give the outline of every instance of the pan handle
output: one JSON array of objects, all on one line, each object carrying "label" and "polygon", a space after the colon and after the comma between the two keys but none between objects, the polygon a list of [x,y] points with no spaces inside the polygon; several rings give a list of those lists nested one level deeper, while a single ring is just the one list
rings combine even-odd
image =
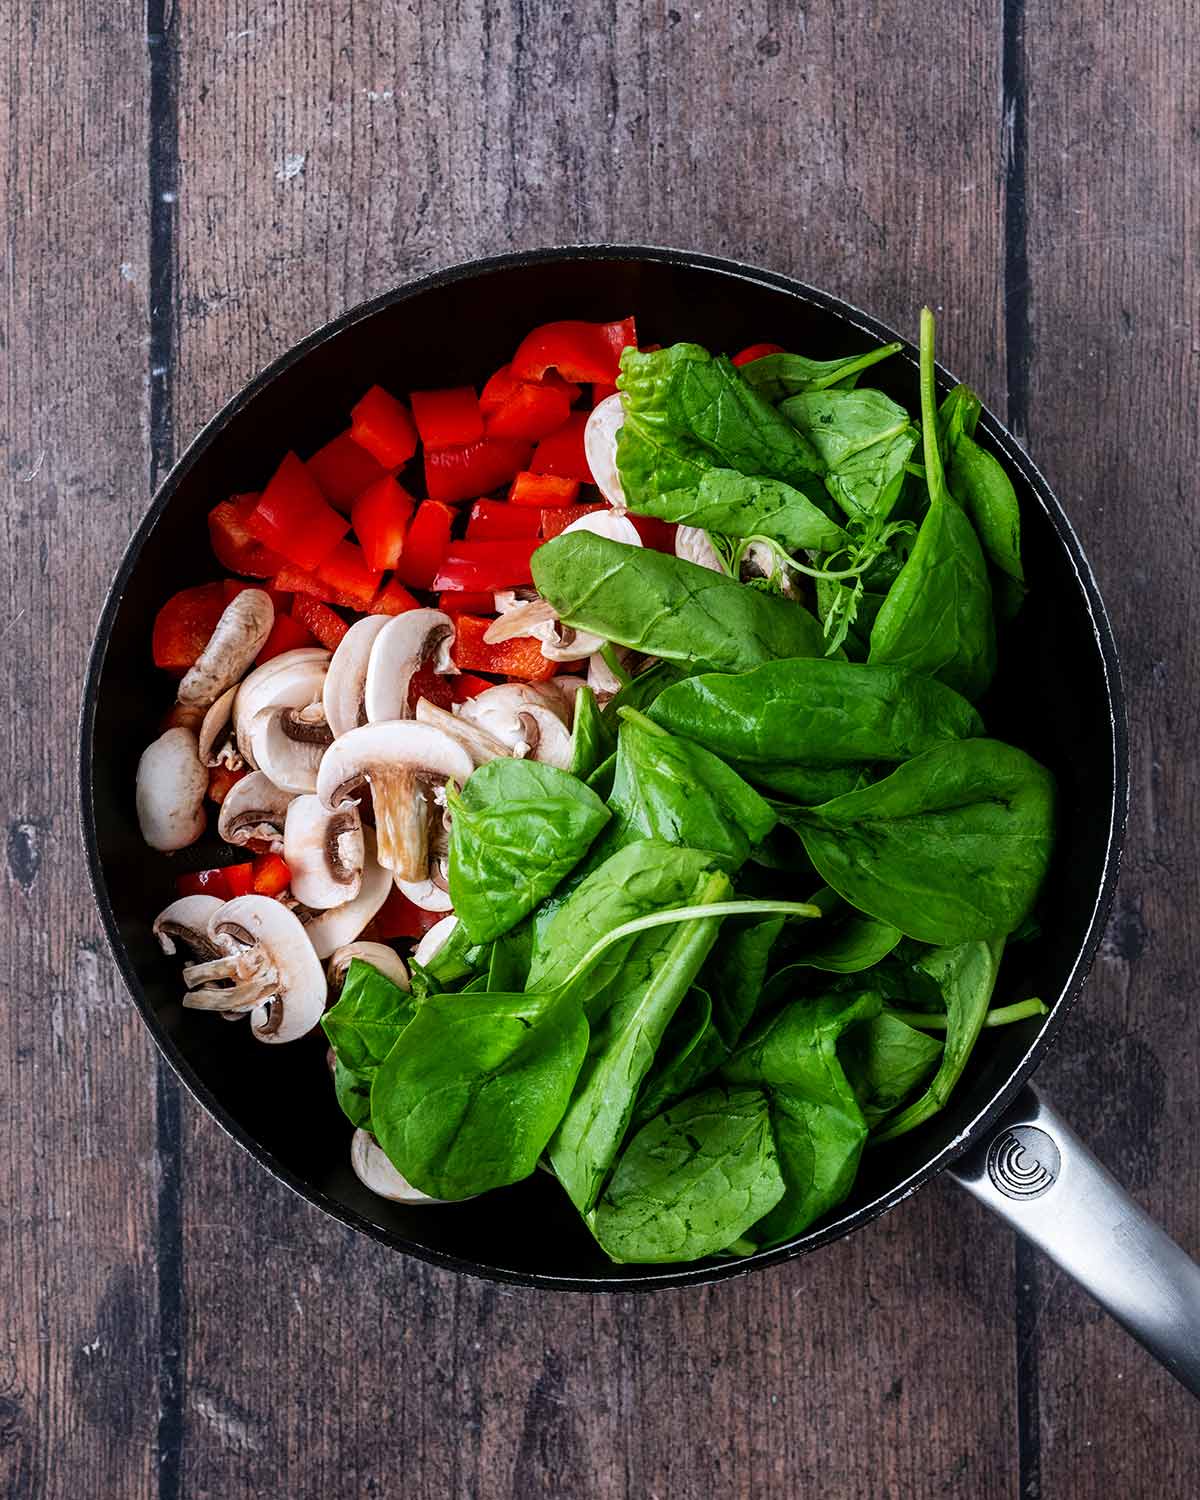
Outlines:
[{"label": "pan handle", "polygon": [[1153,1221],[1032,1087],[1025,1088],[983,1141],[949,1169],[954,1179],[1044,1252],[1083,1287],[1193,1394],[1200,1396],[1200,1267]]}]

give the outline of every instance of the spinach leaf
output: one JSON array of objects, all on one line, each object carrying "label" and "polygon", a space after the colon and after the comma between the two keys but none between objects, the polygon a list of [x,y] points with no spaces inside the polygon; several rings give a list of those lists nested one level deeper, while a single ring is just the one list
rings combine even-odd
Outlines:
[{"label": "spinach leaf", "polygon": [[938,413],[937,428],[941,453],[948,454],[952,453],[960,437],[964,434],[973,438],[982,409],[980,398],[967,386],[961,384],[954,387],[943,401]]},{"label": "spinach leaf", "polygon": [[754,1088],[713,1088],[692,1096],[642,1126],[623,1152],[605,1192],[588,1222],[604,1251],[616,1262],[662,1263],[693,1260],[720,1252],[735,1242],[781,1198],[785,1187],[774,1145],[765,1094]]},{"label": "spinach leaf", "polygon": [[915,757],[883,780],[812,809],[792,809],[784,814],[799,833],[822,879],[852,905],[922,942],[946,944],[1009,933],[1031,910],[1048,867],[1054,832],[1054,781],[1048,772],[1024,752],[993,740],[973,739],[947,743]]},{"label": "spinach leaf", "polygon": [[672,1017],[638,1098],[631,1123],[634,1128],[639,1127],[688,1093],[724,1059],[727,1052],[713,1023],[711,996],[698,984],[694,984]]},{"label": "spinach leaf", "polygon": [[733,872],[744,863],[753,845],[768,835],[778,819],[769,804],[724,762],[697,743],[672,736],[635,710],[622,709],[616,768],[609,804],[614,818],[609,838],[617,845],[646,837],[709,852],[720,867]]},{"label": "spinach leaf", "polygon": [[585,780],[586,785],[605,801],[611,793],[616,764],[616,752],[614,751],[605,758]]},{"label": "spinach leaf", "polygon": [[949,453],[947,477],[955,498],[961,503],[975,528],[984,554],[993,571],[992,582],[996,607],[1002,618],[1012,618],[1017,612],[1026,592],[1020,545],[1020,511],[1014,488],[999,460],[964,432]]},{"label": "spinach leaf", "polygon": [[588,1027],[577,999],[568,990],[545,993],[505,994],[469,992],[428,997],[375,1076],[371,1094],[371,1127],[387,1157],[414,1186],[436,1198],[457,1201],[519,1180],[533,1171],[564,1111],[587,1048]]},{"label": "spinach leaf", "polygon": [[606,726],[615,735],[620,708],[629,707],[645,711],[649,706],[666,687],[683,679],[685,675],[675,664],[667,661],[660,661],[635,675],[631,682],[621,688],[603,707],[601,714]]},{"label": "spinach leaf", "polygon": [[936,1064],[943,1050],[941,1041],[909,1026],[885,1010],[870,1019],[847,1028],[839,1043],[839,1057],[869,1127],[874,1126],[901,1104],[924,1080]]},{"label": "spinach leaf", "polygon": [[784,1196],[759,1225],[753,1237],[765,1244],[779,1243],[798,1234],[843,1199],[853,1183],[868,1127],[837,1054],[837,1041],[848,1026],[879,1013],[880,997],[872,990],[852,996],[834,994],[790,1005],[758,1029],[723,1066],[722,1077],[731,1084],[763,1088],[769,1100],[772,1132],[785,1184]]},{"label": "spinach leaf", "polygon": [[488,961],[489,952],[486,945],[473,942],[461,920],[454,925],[445,941],[422,970],[413,965],[413,990],[421,995],[445,991],[452,985],[479,972]]},{"label": "spinach leaf", "polygon": [[765,399],[775,404],[799,393],[825,389],[836,385],[842,388],[852,388],[852,384],[865,369],[900,351],[903,346],[899,343],[890,343],[864,353],[823,361],[810,359],[800,355],[786,352],[764,356],[740,367],[740,372],[749,385]]},{"label": "spinach leaf", "polygon": [[941,742],[983,734],[983,723],[973,706],[943,684],[897,669],[813,658],[771,662],[740,675],[700,674],[668,687],[653,703],[648,717],[672,732],[703,744],[753,782],[803,802],[823,801],[853,790],[864,767],[875,762],[901,762]]},{"label": "spinach leaf", "polygon": [[374,1075],[417,1010],[412,996],[365,961],[355,958],[351,963],[338,1001],[320,1020],[336,1059],[334,1080],[337,1099],[350,1121],[359,1128],[370,1129],[370,1093]]},{"label": "spinach leaf", "polygon": [[778,916],[727,919],[700,978],[712,996],[714,1025],[727,1050],[735,1047],[754,1013],[759,1000],[773,948],[783,930],[784,920]]},{"label": "spinach leaf", "polygon": [[778,657],[821,656],[826,646],[819,622],[800,604],[740,585],[736,580],[680,559],[647,549],[631,547],[588,532],[565,532],[534,551],[532,565],[536,586],[567,624],[625,646],[692,667],[721,671],[744,671]]},{"label": "spinach leaf", "polygon": [[533,937],[531,921],[525,920],[495,940],[491,947],[488,973],[486,977],[486,990],[493,992],[517,992],[524,988],[531,957]]},{"label": "spinach leaf", "polygon": [[825,465],[825,487],[845,514],[855,519],[886,518],[898,499],[908,462],[920,435],[905,409],[878,390],[809,390],[785,400],[779,409],[809,440]]},{"label": "spinach leaf", "polygon": [[572,724],[571,755],[569,773],[586,783],[591,775],[597,770],[613,749],[612,736],[607,724],[603,719],[594,692],[586,685],[576,691]]},{"label": "spinach leaf", "polygon": [[822,912],[823,920],[810,929],[801,929],[798,948],[789,950],[789,967],[771,980],[772,999],[778,994],[786,995],[786,990],[777,991],[777,982],[796,968],[809,968],[831,973],[852,974],[872,968],[891,953],[900,941],[902,934],[898,928],[856,910],[828,887],[822,887],[810,899]]},{"label": "spinach leaf", "polygon": [[985,1020],[995,984],[1004,945],[1003,939],[969,942],[937,949],[918,964],[940,987],[948,1017],[941,1063],[925,1094],[885,1123],[874,1135],[880,1143],[897,1138],[933,1116],[943,1107],[966,1065]]},{"label": "spinach leaf", "polygon": [[474,771],[460,792],[448,791],[448,803],[453,815],[450,837],[449,892],[462,927],[475,942],[484,943],[506,932],[552,891],[581,858],[610,815],[602,801],[580,781],[561,769],[531,760],[500,757]]},{"label": "spinach leaf", "polygon": [[[578,1209],[585,1214],[593,1207],[626,1133],[640,1087],[651,1066],[668,1023],[687,992],[718,932],[719,918],[708,918],[643,933],[628,947],[619,971],[590,1008],[591,1034],[587,1052],[571,1100],[549,1145],[549,1163]],[[716,872],[702,876],[689,896],[689,903],[704,904],[728,899],[732,889],[726,877]]]}]

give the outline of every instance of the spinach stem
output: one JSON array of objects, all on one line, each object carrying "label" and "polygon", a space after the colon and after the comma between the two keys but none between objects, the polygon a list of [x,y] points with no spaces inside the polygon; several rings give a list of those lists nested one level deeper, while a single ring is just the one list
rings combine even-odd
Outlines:
[{"label": "spinach stem", "polygon": [[[1047,1015],[1049,1009],[1040,998],[1032,998],[989,1010],[985,1015],[983,1026],[989,1028],[999,1027],[1033,1017]],[[887,1013],[913,1028],[931,1031],[940,1031],[947,1029],[948,1019],[946,1013],[935,1013],[889,1009]]]},{"label": "spinach stem", "polygon": [[660,726],[639,710],[627,705],[622,705],[617,708],[618,717],[649,733],[662,737],[669,737],[669,731]]},{"label": "spinach stem", "polygon": [[606,642],[601,648],[600,655],[622,687],[628,687],[633,680],[622,664],[617,656],[612,642]]},{"label": "spinach stem", "polygon": [[944,475],[938,441],[937,426],[935,354],[935,322],[932,310],[927,306],[921,310],[919,339],[920,391],[923,449],[928,489],[931,501],[946,500]]},{"label": "spinach stem", "polygon": [[900,351],[903,346],[898,342],[893,342],[865,353],[856,360],[840,366],[837,370],[813,380],[804,388],[815,391],[825,389],[831,386],[841,386],[844,381],[859,374],[866,369]]}]

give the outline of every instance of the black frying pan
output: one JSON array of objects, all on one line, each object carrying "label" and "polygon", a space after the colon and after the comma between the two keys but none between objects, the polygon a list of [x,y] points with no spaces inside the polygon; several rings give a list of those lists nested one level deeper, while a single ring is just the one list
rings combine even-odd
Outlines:
[{"label": "black frying pan", "polygon": [[[982,709],[990,731],[1027,749],[1055,771],[1060,789],[1059,844],[1042,911],[1044,935],[1005,960],[1000,1002],[1037,994],[1053,1002],[1049,1016],[984,1034],[948,1108],[921,1130],[866,1155],[854,1192],[835,1214],[788,1244],[741,1260],[682,1266],[615,1266],[600,1253],[556,1183],[543,1174],[485,1200],[436,1209],[407,1208],[368,1194],[349,1169],[347,1125],[329,1088],[320,1035],[283,1048],[265,1048],[240,1028],[182,1008],[179,963],[161,955],[149,925],[171,896],[176,872],[212,864],[216,835],[169,859],[146,850],[138,832],[133,793],[137,756],[156,734],[169,692],[150,664],[150,629],[156,610],[173,591],[219,574],[207,543],[206,513],[219,498],[260,487],[287,447],[308,453],[344,427],[349,403],[373,381],[398,390],[473,382],[503,362],[531,325],[561,317],[605,319],[635,313],[644,343],[688,339],[729,351],[764,337],[823,358],[869,348],[897,334],[837,299],[784,277],[708,257],[668,250],[598,247],[519,254],[444,271],[350,311],[276,361],[208,424],[163,484],[120,565],[99,624],[83,698],[80,767],[84,834],[95,893],[119,967],[161,1050],[195,1096],[269,1171],[331,1215],[393,1247],[455,1270],[530,1286],[593,1291],[701,1284],[772,1265],[836,1239],[873,1219],[955,1161],[960,1178],[1046,1246],[1195,1389],[1200,1381],[1200,1271],[1130,1203],[1025,1084],[1062,1023],[1091,965],[1113,897],[1126,814],[1126,721],[1116,650],[1096,584],[1071,525],[1035,467],[988,411],[980,424],[981,439],[1001,456],[1020,493],[1030,598],[1001,640],[1001,669]],[[913,409],[918,407],[916,350],[872,370],[870,378]],[[1074,1240],[1064,1231],[1085,1194],[1101,1194],[1111,1214]],[[1157,1303],[1138,1274],[1138,1256],[1157,1264]]]}]

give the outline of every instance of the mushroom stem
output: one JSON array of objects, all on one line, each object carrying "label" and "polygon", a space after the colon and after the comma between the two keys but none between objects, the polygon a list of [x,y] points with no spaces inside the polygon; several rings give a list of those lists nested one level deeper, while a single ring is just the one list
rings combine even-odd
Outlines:
[{"label": "mushroom stem", "polygon": [[[241,950],[220,958],[184,965],[183,976],[190,993],[184,997],[184,1007],[232,1012],[251,1010],[260,1004],[278,988],[279,975],[261,949],[255,947]],[[219,983],[209,987],[207,981],[235,981],[229,984]]]},{"label": "mushroom stem", "polygon": [[378,863],[403,880],[415,882],[426,878],[429,860],[429,807],[426,786],[411,767],[378,768],[372,775],[371,784],[376,826]]}]

